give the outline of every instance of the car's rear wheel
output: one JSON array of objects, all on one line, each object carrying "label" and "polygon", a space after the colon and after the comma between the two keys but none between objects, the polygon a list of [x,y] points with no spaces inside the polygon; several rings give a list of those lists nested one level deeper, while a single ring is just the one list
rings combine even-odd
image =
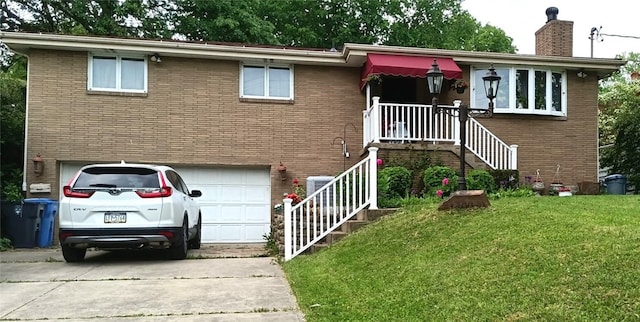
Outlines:
[{"label": "car's rear wheel", "polygon": [[63,256],[66,262],[82,262],[86,254],[86,248],[75,248],[70,246],[64,245],[61,246],[62,250]]},{"label": "car's rear wheel", "polygon": [[202,219],[200,215],[199,215],[196,234],[193,239],[189,241],[189,245],[191,249],[200,249],[201,247],[201,237],[202,223]]},{"label": "car's rear wheel", "polygon": [[176,260],[181,260],[186,258],[188,249],[188,230],[186,217],[183,221],[183,225],[180,231],[180,235],[172,245],[169,249],[169,258]]}]

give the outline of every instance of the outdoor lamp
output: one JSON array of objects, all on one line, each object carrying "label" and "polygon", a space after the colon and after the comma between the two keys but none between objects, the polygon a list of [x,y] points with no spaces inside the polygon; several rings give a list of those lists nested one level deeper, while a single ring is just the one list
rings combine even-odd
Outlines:
[{"label": "outdoor lamp", "polygon": [[495,69],[492,63],[486,75],[483,78],[486,96],[489,100],[489,108],[488,113],[490,117],[493,113],[494,105],[493,100],[496,98],[499,85],[501,78],[495,71]]},{"label": "outdoor lamp", "polygon": [[441,91],[444,75],[440,69],[437,62],[435,58],[431,68],[427,71],[426,75],[428,86],[429,92],[433,95],[432,102],[433,108],[438,112],[437,102],[438,104],[437,96]]},{"label": "outdoor lamp", "polygon": [[431,68],[427,71],[426,76],[430,93],[433,94],[440,94],[444,75],[441,71],[438,64],[435,58]]},{"label": "outdoor lamp", "polygon": [[35,172],[36,176],[40,176],[41,175],[43,171],[43,167],[44,161],[40,154],[38,153],[32,160],[34,164],[34,174]]},{"label": "outdoor lamp", "polygon": [[286,181],[287,178],[286,175],[287,168],[286,167],[281,161],[280,164],[277,168],[278,173],[279,172],[281,180],[284,181]]}]

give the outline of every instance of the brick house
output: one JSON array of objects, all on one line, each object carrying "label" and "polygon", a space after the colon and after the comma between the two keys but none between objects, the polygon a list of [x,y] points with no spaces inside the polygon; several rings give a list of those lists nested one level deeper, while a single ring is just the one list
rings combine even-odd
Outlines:
[{"label": "brick house", "polygon": [[[44,161],[42,174],[35,174],[33,162],[25,162],[25,187],[30,197],[58,198],[61,188],[79,167],[87,163],[124,161],[173,165],[184,177],[189,187],[203,190],[203,242],[262,242],[271,225],[273,205],[281,202],[283,193],[290,192],[293,177],[304,181],[309,176],[335,176],[367,155],[367,147],[378,147],[384,156],[410,147],[440,151],[443,160],[455,168],[458,161],[459,140],[454,116],[434,114],[424,75],[435,58],[448,78],[438,99],[442,105],[452,105],[455,99],[475,108],[487,107],[482,80],[491,63],[502,78],[492,118],[474,118],[469,124],[467,146],[473,155],[470,167],[518,169],[522,177],[540,172],[548,185],[560,163],[563,183],[598,182],[598,141],[597,108],[598,80],[608,76],[625,62],[617,59],[572,58],[572,22],[550,19],[536,34],[536,55],[526,55],[353,44],[345,44],[343,50],[305,49],[247,45],[2,32],[0,38],[14,52],[28,57],[28,82],[25,160],[40,156]],[[461,94],[448,89],[455,79],[464,79],[470,87]],[[50,184],[50,191],[38,192],[30,188],[37,183]],[[287,172],[277,171],[282,163]]]}]

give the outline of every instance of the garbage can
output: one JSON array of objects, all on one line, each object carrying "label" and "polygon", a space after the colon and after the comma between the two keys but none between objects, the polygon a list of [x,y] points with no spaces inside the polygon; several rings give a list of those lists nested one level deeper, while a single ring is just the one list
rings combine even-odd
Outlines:
[{"label": "garbage can", "polygon": [[57,215],[58,207],[58,201],[45,198],[32,198],[28,199],[25,199],[25,203],[31,203],[38,204],[38,215],[40,222],[37,236],[36,237],[36,243],[38,247],[49,247],[53,244],[55,216]]},{"label": "garbage can", "polygon": [[604,182],[606,186],[606,190],[608,194],[625,195],[626,193],[626,182],[627,180],[625,176],[621,174],[613,174],[604,178]]},{"label": "garbage can", "polygon": [[2,216],[3,222],[3,228],[5,231],[5,237],[11,240],[13,248],[31,248],[35,247],[39,226],[39,204],[33,204],[21,203],[8,206],[3,205],[3,212]]},{"label": "garbage can", "polygon": [[16,225],[17,217],[21,216],[22,208],[22,201],[10,201],[2,200],[0,208],[1,216],[0,215],[1,221],[0,237],[9,238],[9,233]]}]

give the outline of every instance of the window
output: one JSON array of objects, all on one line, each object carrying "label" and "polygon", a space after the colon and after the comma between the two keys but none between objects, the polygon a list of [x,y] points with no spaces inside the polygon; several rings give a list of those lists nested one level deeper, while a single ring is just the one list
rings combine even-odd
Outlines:
[{"label": "window", "polygon": [[[494,113],[509,113],[566,116],[566,78],[564,72],[537,68],[521,68],[497,67],[496,72],[501,78],[497,97],[495,101]],[[475,104],[475,108],[488,107],[488,100],[485,95],[482,77],[486,75],[488,67],[483,69],[477,68],[473,70],[473,85],[472,100]]]},{"label": "window", "polygon": [[241,66],[241,74],[240,89],[241,97],[252,98],[285,99],[289,100],[293,99],[293,70],[291,66],[259,65],[252,65],[246,64]]},{"label": "window", "polygon": [[90,55],[89,59],[88,86],[88,90],[97,91],[111,91],[134,92],[145,93],[147,90],[147,67],[146,58],[142,57],[126,57],[118,55]]}]

